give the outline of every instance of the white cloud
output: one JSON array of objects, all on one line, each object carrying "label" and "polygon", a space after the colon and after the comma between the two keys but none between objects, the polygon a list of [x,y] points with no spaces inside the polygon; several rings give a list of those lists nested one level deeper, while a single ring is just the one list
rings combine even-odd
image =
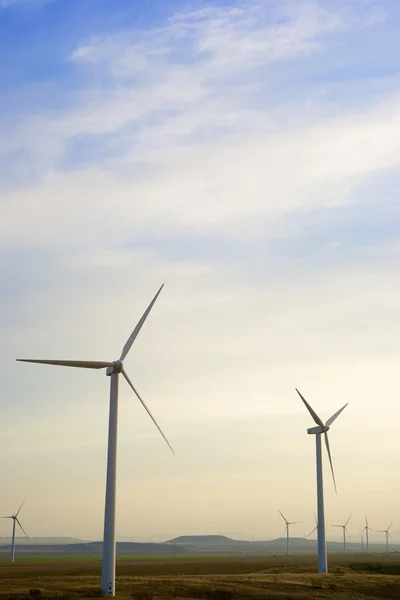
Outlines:
[{"label": "white cloud", "polygon": [[[205,149],[203,145],[182,151],[175,148],[162,154],[164,166],[156,168],[144,176],[120,178],[120,171],[104,172],[94,168],[83,172],[52,174],[31,188],[28,203],[26,190],[9,192],[0,227],[2,243],[22,246],[31,243],[77,247],[82,246],[100,248],[106,238],[111,246],[119,240],[122,244],[139,236],[165,237],[223,231],[225,236],[251,238],[258,229],[269,235],[274,234],[277,219],[294,211],[327,207],[340,204],[363,202],[357,192],[359,186],[375,173],[395,167],[399,164],[400,114],[396,98],[385,104],[364,112],[275,132],[266,131],[230,140],[229,145],[222,140]],[[127,169],[139,159],[140,148],[124,159]]]},{"label": "white cloud", "polygon": [[[223,8],[211,7],[194,12],[184,12],[176,14],[167,25],[144,33],[135,31],[117,35],[94,38],[91,42],[76,49],[72,56],[74,60],[107,66],[113,75],[130,78],[140,73],[151,77],[155,68],[158,75],[160,64],[171,66],[171,59],[177,63],[177,68],[189,78],[191,71],[198,77],[200,73],[204,82],[226,78],[259,66],[313,52],[320,47],[319,37],[341,27],[341,19],[313,1],[293,6],[288,10],[287,6],[279,7],[270,3],[257,4],[251,3],[245,4],[240,8]],[[195,59],[194,64],[188,64],[190,59]],[[182,54],[176,56],[178,49]]]}]

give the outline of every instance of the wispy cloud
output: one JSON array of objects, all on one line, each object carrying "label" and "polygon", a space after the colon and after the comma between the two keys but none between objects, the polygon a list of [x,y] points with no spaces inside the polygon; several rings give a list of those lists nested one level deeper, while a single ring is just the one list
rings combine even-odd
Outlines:
[{"label": "wispy cloud", "polygon": [[321,47],[321,36],[342,27],[340,17],[312,2],[288,8],[286,4],[280,8],[269,3],[258,5],[253,3],[245,4],[240,8],[220,8],[210,7],[194,12],[183,12],[174,15],[166,26],[147,32],[134,31],[112,36],[99,37],[75,50],[72,59],[90,63],[106,65],[114,76],[131,78],[139,73],[151,74],[154,68],[172,63],[182,67],[189,66],[189,72],[199,66],[207,68],[203,78],[208,80],[228,78],[234,74],[276,61],[287,59],[310,53]]},{"label": "wispy cloud", "polygon": [[19,7],[29,7],[30,9],[35,8],[39,8],[48,3],[55,0],[0,0],[0,8]]}]

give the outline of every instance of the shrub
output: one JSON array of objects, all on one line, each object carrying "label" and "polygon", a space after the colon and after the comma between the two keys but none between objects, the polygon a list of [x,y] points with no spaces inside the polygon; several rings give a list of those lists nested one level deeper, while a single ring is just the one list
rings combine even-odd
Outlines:
[{"label": "shrub", "polygon": [[29,595],[33,598],[39,599],[42,598],[42,590],[38,588],[31,588],[29,592]]},{"label": "shrub", "polygon": [[218,588],[219,589],[212,590],[210,597],[213,600],[232,600],[234,593],[230,590]]},{"label": "shrub", "polygon": [[322,581],[320,578],[316,578],[311,580],[311,587],[315,589],[319,589],[320,590],[324,588],[324,586]]},{"label": "shrub", "polygon": [[134,600],[152,600],[153,596],[154,595],[150,592],[146,590],[138,590],[131,594],[131,598]]}]

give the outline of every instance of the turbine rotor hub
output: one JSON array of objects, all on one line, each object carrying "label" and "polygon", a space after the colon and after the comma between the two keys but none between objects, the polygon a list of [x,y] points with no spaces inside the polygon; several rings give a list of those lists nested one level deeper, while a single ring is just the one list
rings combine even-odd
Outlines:
[{"label": "turbine rotor hub", "polygon": [[123,362],[119,359],[115,361],[113,361],[112,366],[107,367],[106,371],[106,375],[109,376],[113,374],[118,374],[122,372],[123,368]]},{"label": "turbine rotor hub", "polygon": [[116,373],[121,373],[121,372],[123,369],[123,362],[120,360],[116,360],[118,361],[114,361],[114,367],[113,372]]},{"label": "turbine rotor hub", "polygon": [[308,428],[307,431],[308,434],[320,434],[329,431],[330,427],[328,426],[320,427],[322,426],[315,426],[317,427]]}]

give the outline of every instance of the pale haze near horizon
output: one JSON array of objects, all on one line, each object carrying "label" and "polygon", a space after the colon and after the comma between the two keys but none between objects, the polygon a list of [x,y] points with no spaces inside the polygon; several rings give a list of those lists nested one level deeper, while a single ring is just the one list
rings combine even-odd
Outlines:
[{"label": "pale haze near horizon", "polygon": [[[162,9],[153,0],[138,8],[127,2],[34,2],[0,3],[0,25],[14,35],[15,54],[10,59],[1,111],[1,230],[2,332],[1,457],[2,487],[0,514],[13,514],[28,493],[20,519],[30,536],[71,536],[86,539],[102,539],[108,416],[109,379],[101,372],[15,363],[15,358],[115,359],[159,285],[166,284],[124,365],[174,447],[173,456],[124,381],[120,385],[117,512],[117,533],[138,540],[160,541],[184,534],[219,534],[257,540],[283,536],[284,526],[278,508],[293,522],[292,536],[304,536],[315,526],[315,439],[305,431],[314,424],[293,388],[298,387],[324,421],[348,401],[349,405],[329,432],[339,494],[336,498],[325,452],[326,523],[344,523],[351,513],[350,540],[355,542],[366,512],[372,529],[385,529],[393,519],[393,540],[400,540],[399,485],[396,475],[399,460],[397,378],[399,359],[399,204],[400,123],[398,49],[399,6],[394,1],[370,2],[166,2]],[[49,35],[42,44],[31,32],[38,26]],[[327,539],[341,540],[342,531],[330,528]],[[3,520],[0,535],[10,535],[11,522]],[[371,533],[371,541],[384,543],[384,534]]]}]

